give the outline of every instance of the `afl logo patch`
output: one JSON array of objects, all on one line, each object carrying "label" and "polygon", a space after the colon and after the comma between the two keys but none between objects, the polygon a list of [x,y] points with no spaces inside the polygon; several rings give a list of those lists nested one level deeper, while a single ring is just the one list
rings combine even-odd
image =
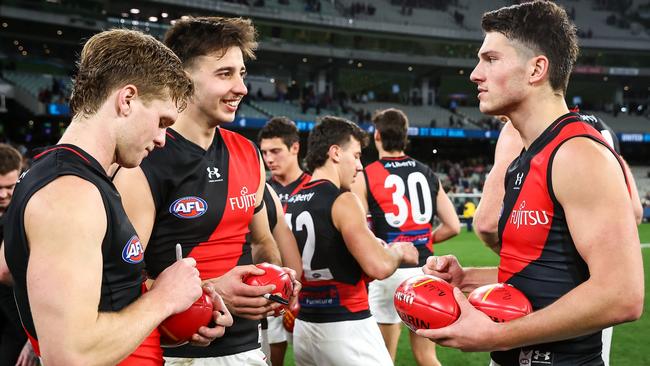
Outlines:
[{"label": "afl logo patch", "polygon": [[206,201],[199,197],[189,196],[178,199],[172,203],[169,209],[170,213],[179,218],[186,219],[191,219],[199,217],[206,213],[208,206]]},{"label": "afl logo patch", "polygon": [[124,261],[128,263],[135,264],[142,262],[144,258],[144,248],[143,248],[139,238],[136,234],[129,239],[129,240],[124,247],[122,253],[122,257]]}]

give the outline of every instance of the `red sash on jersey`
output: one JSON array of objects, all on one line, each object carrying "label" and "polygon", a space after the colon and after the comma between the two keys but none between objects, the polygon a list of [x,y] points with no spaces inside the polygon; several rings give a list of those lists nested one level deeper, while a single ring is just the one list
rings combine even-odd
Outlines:
[{"label": "red sash on jersey", "polygon": [[222,128],[219,131],[229,153],[228,174],[228,194],[221,220],[206,242],[201,243],[193,248],[189,255],[196,259],[199,272],[202,279],[207,279],[219,277],[236,266],[242,254],[242,249],[249,231],[248,227],[253,218],[255,207],[255,196],[260,184],[260,174],[259,155],[251,142],[240,135]]},{"label": "red sash on jersey", "polygon": [[[500,254],[501,259],[498,274],[498,282],[505,282],[525,268],[530,263],[538,259],[546,246],[553,221],[555,203],[559,206],[552,191],[548,185],[551,179],[549,170],[555,153],[563,143],[570,139],[578,137],[587,137],[597,141],[610,150],[618,160],[621,165],[629,191],[629,184],[621,158],[592,126],[583,121],[570,123],[562,127],[561,131],[531,159],[528,173],[525,180],[520,188],[521,192],[510,213],[502,235],[502,248]],[[575,116],[569,116],[557,122],[551,131],[556,129],[569,119],[575,119]]]}]

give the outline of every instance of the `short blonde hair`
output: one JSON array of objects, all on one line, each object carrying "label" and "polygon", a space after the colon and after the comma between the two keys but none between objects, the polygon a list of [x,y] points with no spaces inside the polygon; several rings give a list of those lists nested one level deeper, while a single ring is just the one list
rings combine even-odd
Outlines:
[{"label": "short blonde hair", "polygon": [[180,111],[184,109],[194,90],[190,77],[183,69],[180,59],[167,47],[153,37],[138,31],[122,29],[115,29],[99,33],[90,38],[84,46],[78,64],[78,71],[74,81],[70,105],[74,115],[81,114],[88,116],[96,113],[111,92],[127,84],[136,85],[140,97],[145,101],[170,97]]}]

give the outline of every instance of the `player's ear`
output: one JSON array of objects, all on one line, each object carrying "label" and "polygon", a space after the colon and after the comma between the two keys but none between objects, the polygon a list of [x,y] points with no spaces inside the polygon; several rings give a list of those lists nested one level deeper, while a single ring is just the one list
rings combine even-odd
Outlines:
[{"label": "player's ear", "polygon": [[128,116],[132,111],[132,107],[131,103],[138,95],[138,91],[136,85],[128,84],[121,88],[117,91],[116,100],[115,99],[117,113],[121,116]]},{"label": "player's ear", "polygon": [[300,148],[300,146],[299,142],[294,142],[289,149],[290,153],[298,155]]},{"label": "player's ear", "polygon": [[373,134],[373,138],[375,142],[379,142],[381,137],[380,134],[380,133],[376,128]]},{"label": "player's ear", "polygon": [[543,55],[539,55],[530,59],[529,64],[529,68],[530,72],[529,75],[529,82],[531,85],[538,84],[548,77],[549,67],[549,61],[547,57]]},{"label": "player's ear", "polygon": [[331,160],[336,163],[340,162],[341,151],[341,147],[338,145],[331,145],[328,151],[328,155]]}]

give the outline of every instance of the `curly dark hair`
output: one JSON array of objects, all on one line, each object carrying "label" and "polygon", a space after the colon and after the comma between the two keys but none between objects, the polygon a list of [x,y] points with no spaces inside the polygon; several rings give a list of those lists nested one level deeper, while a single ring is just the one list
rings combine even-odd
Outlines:
[{"label": "curly dark hair", "polygon": [[397,151],[403,151],[406,149],[408,142],[407,134],[409,125],[407,117],[403,111],[393,108],[377,111],[373,117],[372,121],[377,131],[379,132],[383,149],[390,152]]},{"label": "curly dark hair", "polygon": [[298,129],[293,121],[288,118],[283,116],[275,117],[269,120],[265,126],[258,132],[258,145],[264,139],[281,138],[284,144],[290,149],[294,143],[299,142],[299,134]]},{"label": "curly dark hair", "polygon": [[310,132],[308,140],[308,152],[305,158],[305,162],[308,169],[311,172],[325,164],[328,158],[328,154],[329,148],[333,145],[346,146],[349,142],[351,137],[360,142],[362,148],[368,145],[368,134],[352,122],[346,119],[332,116],[325,116],[317,126]]},{"label": "curly dark hair", "polygon": [[486,32],[499,32],[509,39],[518,41],[525,45],[534,52],[545,55],[549,60],[549,81],[553,90],[566,92],[570,74],[577,59],[579,51],[575,25],[571,22],[565,10],[551,1],[537,0],[498,9],[484,14],[482,18],[482,29]]}]

